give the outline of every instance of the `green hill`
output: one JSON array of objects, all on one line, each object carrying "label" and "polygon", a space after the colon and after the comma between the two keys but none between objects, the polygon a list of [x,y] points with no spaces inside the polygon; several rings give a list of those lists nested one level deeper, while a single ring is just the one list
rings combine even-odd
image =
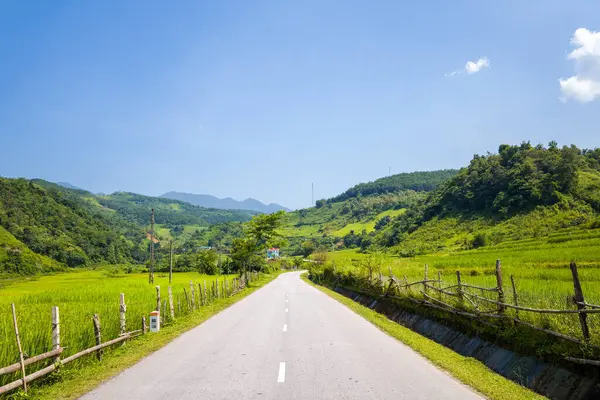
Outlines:
[{"label": "green hill", "polygon": [[17,239],[9,232],[0,225],[0,278],[4,275],[29,275],[63,269],[61,265],[55,261],[47,257],[34,253],[24,244]]},{"label": "green hill", "polygon": [[441,184],[457,174],[458,170],[448,169],[447,170],[427,171],[419,171],[408,173],[401,173],[378,179],[372,182],[358,184],[339,195],[324,201],[328,203],[334,203],[361,196],[378,195],[389,193],[395,193],[408,190],[423,192],[431,191],[437,188]]},{"label": "green hill", "polygon": [[151,209],[155,209],[155,235],[159,240],[175,238],[183,242],[213,224],[235,221],[248,221],[255,212],[239,210],[222,210],[201,208],[179,201],[120,192],[109,195],[95,195],[84,190],[66,188],[57,184],[41,180],[12,179],[0,178],[0,226],[3,230],[0,235],[0,274],[32,274],[67,267],[77,267],[100,263],[118,264],[123,263],[144,263],[147,258],[149,241],[147,235],[149,228]]},{"label": "green hill", "polygon": [[406,256],[444,251],[463,250],[486,246],[498,245],[503,242],[548,236],[565,230],[572,233],[574,229],[585,229],[596,226],[600,209],[600,150],[581,150],[574,146],[559,148],[552,142],[548,148],[523,143],[517,146],[501,145],[497,154],[476,155],[468,166],[429,195],[422,205],[397,218],[372,239],[373,248],[390,248],[396,253]]},{"label": "green hill", "polygon": [[489,153],[483,156],[475,155],[469,166],[461,169],[400,174],[356,186],[333,198],[318,201],[316,207],[288,213],[288,220],[282,231],[290,243],[288,251],[294,254],[305,254],[319,249],[326,250],[349,248],[358,248],[364,251],[384,251],[406,256],[444,251],[466,250],[486,246],[494,246],[506,242],[567,233],[573,235],[586,234],[584,230],[596,226],[600,209],[600,150],[581,150],[574,146],[558,147],[555,142],[546,147],[524,143],[515,146],[501,145],[497,153]]},{"label": "green hill", "polygon": [[[84,202],[66,189],[50,187],[45,188],[31,181],[23,179],[8,179],[0,178],[0,225],[33,252],[50,258],[57,262],[70,267],[76,267],[96,262],[108,262],[115,263],[135,261],[142,253],[136,247],[144,236],[142,229],[127,229],[125,224],[119,224],[99,213],[92,213]],[[37,271],[33,263],[27,263],[22,271]],[[0,270],[8,270],[7,264],[1,263]]]},{"label": "green hill", "polygon": [[246,210],[226,210],[206,208],[192,205],[186,202],[164,198],[145,196],[133,193],[123,192],[117,192],[110,195],[96,196],[97,202],[102,206],[115,211],[125,220],[142,225],[148,224],[150,220],[151,209],[155,208],[155,223],[170,226],[196,225],[207,227],[213,224],[235,221],[248,221],[258,212]]}]

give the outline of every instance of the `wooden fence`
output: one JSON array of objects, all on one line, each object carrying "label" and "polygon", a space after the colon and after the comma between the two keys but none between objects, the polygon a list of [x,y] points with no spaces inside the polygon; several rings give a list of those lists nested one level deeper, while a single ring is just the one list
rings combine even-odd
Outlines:
[{"label": "wooden fence", "polygon": [[[393,275],[391,269],[388,277],[384,277],[380,271],[378,276],[373,276],[372,272],[358,282],[361,287],[380,296],[401,299],[406,299],[416,304],[453,314],[478,320],[479,323],[490,325],[485,319],[512,321],[515,325],[520,324],[544,333],[576,344],[599,348],[590,344],[590,331],[587,320],[589,314],[600,314],[600,306],[586,303],[582,289],[576,264],[571,262],[570,267],[573,283],[574,295],[567,300],[576,309],[547,309],[527,307],[520,305],[514,277],[510,275],[510,282],[512,289],[512,302],[506,299],[501,262],[497,259],[495,271],[496,287],[484,287],[467,284],[462,281],[460,271],[456,271],[456,283],[445,285],[439,272],[436,280],[429,278],[427,265],[425,266],[423,279],[415,282],[409,282],[406,276],[400,279]],[[525,321],[520,317],[520,313],[557,314],[577,314],[583,340],[566,334],[547,329]],[[334,285],[344,281],[343,275],[337,273],[334,266],[332,270],[325,270],[321,279],[332,281]],[[600,361],[567,357],[567,361],[588,365],[600,366]],[[508,309],[514,310],[513,316],[507,313]],[[453,304],[448,300],[453,298]]]},{"label": "wooden fence", "polygon": [[[21,378],[0,387],[0,395],[21,387],[27,392],[28,383],[46,375],[83,356],[95,353],[98,360],[102,359],[103,349],[119,343],[123,344],[127,340],[147,332],[146,316],[142,317],[140,329],[127,332],[125,293],[121,293],[119,297],[119,311],[120,333],[118,337],[102,343],[100,316],[96,313],[91,317],[96,345],[78,352],[63,359],[60,358],[64,350],[61,346],[59,309],[56,305],[52,307],[52,350],[26,359],[23,351],[20,337],[15,305],[11,304],[16,343],[19,353],[19,362],[6,367],[0,368],[0,376],[14,373],[21,372]],[[205,279],[203,283],[197,283],[197,291],[194,282],[190,281],[189,294],[185,289],[174,298],[171,286],[168,287],[168,299],[161,299],[160,287],[156,285],[156,311],[159,311],[159,317],[162,325],[174,321],[177,315],[189,314],[212,303],[217,299],[233,296],[245,288],[247,282],[251,282],[259,277],[258,272],[247,272],[240,277],[229,280],[225,278],[217,279],[208,286]],[[26,372],[27,366],[49,359],[53,359],[51,364],[30,374]],[[177,310],[175,306],[175,298],[177,302]],[[183,307],[180,299],[184,299]]]}]

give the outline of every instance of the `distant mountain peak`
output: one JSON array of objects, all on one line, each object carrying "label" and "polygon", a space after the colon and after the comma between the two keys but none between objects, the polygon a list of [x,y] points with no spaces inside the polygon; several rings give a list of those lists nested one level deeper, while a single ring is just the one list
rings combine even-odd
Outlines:
[{"label": "distant mountain peak", "polygon": [[195,205],[208,208],[229,209],[250,210],[265,213],[271,213],[282,210],[287,211],[291,210],[276,203],[265,204],[253,198],[247,198],[241,202],[230,197],[224,198],[218,198],[212,195],[202,194],[183,193],[181,192],[171,191],[159,196],[159,197],[183,201]]}]

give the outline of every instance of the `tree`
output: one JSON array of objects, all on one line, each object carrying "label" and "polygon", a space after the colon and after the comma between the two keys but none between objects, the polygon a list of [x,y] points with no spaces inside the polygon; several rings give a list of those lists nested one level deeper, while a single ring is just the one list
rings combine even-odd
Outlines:
[{"label": "tree", "polygon": [[264,265],[264,254],[269,247],[280,247],[285,244],[285,240],[278,230],[281,226],[285,215],[285,211],[279,211],[272,214],[263,214],[254,216],[251,221],[247,222],[244,227],[244,237],[235,239],[232,246],[231,258],[241,273],[255,269],[262,269]]},{"label": "tree", "polygon": [[214,275],[218,273],[217,260],[218,256],[216,252],[212,250],[204,250],[206,251],[201,251],[197,253],[196,262],[196,266],[199,272],[205,274]]},{"label": "tree", "polygon": [[307,257],[311,255],[316,249],[314,242],[311,240],[307,240],[302,243],[302,255],[305,257]]}]

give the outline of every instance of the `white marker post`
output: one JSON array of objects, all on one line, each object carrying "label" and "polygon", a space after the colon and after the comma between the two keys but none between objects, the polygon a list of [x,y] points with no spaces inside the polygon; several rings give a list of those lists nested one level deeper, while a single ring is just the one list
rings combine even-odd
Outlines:
[{"label": "white marker post", "polygon": [[158,311],[152,311],[150,314],[150,331],[153,332],[159,332],[160,328],[160,312]]}]

